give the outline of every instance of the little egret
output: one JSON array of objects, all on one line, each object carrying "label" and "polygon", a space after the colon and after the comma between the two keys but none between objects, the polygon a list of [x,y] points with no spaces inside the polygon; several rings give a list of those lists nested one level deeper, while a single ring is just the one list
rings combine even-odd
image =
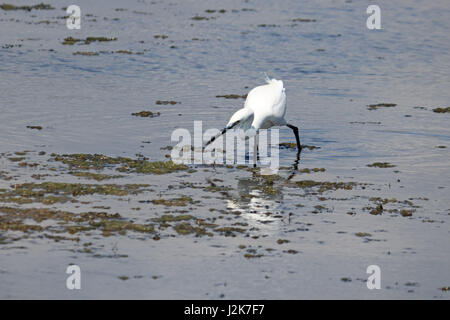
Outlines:
[{"label": "little egret", "polygon": [[254,88],[249,92],[245,102],[244,107],[233,114],[225,128],[220,133],[213,137],[206,143],[205,148],[221,135],[225,134],[229,129],[242,129],[246,137],[250,137],[255,136],[254,151],[254,156],[256,160],[257,148],[257,134],[260,129],[267,129],[276,126],[287,126],[292,130],[295,136],[298,150],[298,156],[302,148],[297,127],[288,123],[285,119],[286,109],[286,97],[285,90],[282,80],[270,79],[266,76],[266,84]]}]

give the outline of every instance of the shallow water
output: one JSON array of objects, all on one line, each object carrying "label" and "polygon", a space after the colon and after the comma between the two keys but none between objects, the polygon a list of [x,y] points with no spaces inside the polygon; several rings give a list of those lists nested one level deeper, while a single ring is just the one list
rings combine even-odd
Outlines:
[{"label": "shallow water", "polygon": [[[4,207],[27,208],[44,207],[75,212],[95,211],[94,205],[110,207],[103,210],[140,223],[151,223],[155,217],[184,210],[195,217],[229,227],[235,223],[247,230],[226,236],[214,230],[214,236],[179,235],[170,227],[158,231],[161,240],[153,240],[154,235],[127,231],[126,235],[76,234],[81,241],[56,241],[45,237],[52,229],[28,233],[0,229],[0,297],[7,298],[333,298],[450,298],[441,288],[450,286],[449,231],[449,113],[433,113],[434,108],[448,106],[450,99],[450,36],[450,8],[447,1],[380,1],[383,30],[367,30],[366,25],[368,1],[307,1],[210,1],[206,4],[195,1],[79,1],[83,17],[81,30],[67,30],[61,3],[49,1],[55,10],[0,11],[0,189],[27,182],[149,184],[148,190],[123,197],[94,195],[77,197],[78,203],[0,203]],[[288,181],[292,169],[281,170],[274,185],[244,169],[198,167],[195,172],[178,172],[162,175],[127,173],[121,178],[99,182],[73,176],[68,168],[52,160],[51,154],[87,153],[129,157],[144,156],[153,161],[165,160],[168,151],[160,148],[174,145],[170,138],[174,128],[186,128],[193,132],[193,121],[203,120],[203,128],[221,128],[244,100],[217,98],[216,95],[243,94],[264,81],[264,72],[285,82],[288,103],[287,120],[299,126],[302,143],[321,148],[302,152],[299,168],[325,168],[326,172],[306,173],[299,171]],[[292,185],[301,180],[355,182],[358,187],[321,192],[304,190]],[[82,269],[82,291],[65,289],[65,268],[73,262]],[[382,290],[368,290],[366,268],[373,263],[382,267]],[[144,202],[160,198],[171,199],[187,195],[195,202],[180,208]],[[117,37],[117,41],[69,45],[61,45],[69,35],[75,38],[98,37]],[[398,200],[384,205],[383,215],[371,215],[366,208],[378,206],[373,197]],[[291,166],[295,161],[295,150],[280,149],[280,165]],[[26,162],[40,165],[28,168],[8,159],[27,149]],[[210,192],[203,189],[215,178],[228,192]],[[144,110],[162,113],[158,118],[139,118],[130,114]],[[296,141],[288,128],[280,129],[280,142]],[[388,168],[367,167],[374,162],[388,162],[396,167]],[[367,108],[377,103],[396,103],[395,107]],[[72,55],[77,51],[98,52],[97,56]],[[158,100],[179,102],[167,105],[155,104]],[[402,216],[399,210],[412,210],[412,216]],[[101,173],[122,174],[107,167]],[[293,22],[297,18],[316,19],[310,22]],[[86,243],[92,243],[90,252],[83,251]],[[110,52],[129,49],[133,54]],[[50,175],[36,180],[32,174]],[[42,126],[42,130],[30,129],[26,126]],[[290,242],[278,245],[279,238]],[[227,11],[207,13],[208,9]],[[209,19],[193,20],[196,15]]]}]

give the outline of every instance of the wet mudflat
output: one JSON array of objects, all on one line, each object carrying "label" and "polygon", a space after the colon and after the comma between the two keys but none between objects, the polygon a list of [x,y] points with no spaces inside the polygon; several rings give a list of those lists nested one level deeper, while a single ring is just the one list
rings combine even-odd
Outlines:
[{"label": "wet mudflat", "polygon": [[[241,1],[197,3],[173,2],[81,2],[83,17],[81,30],[71,31],[65,27],[65,11],[60,4],[49,1],[42,5],[31,3],[0,7],[0,94],[0,294],[1,298],[343,298],[449,298],[450,274],[449,222],[450,202],[448,195],[450,159],[448,45],[448,10],[445,2],[381,4],[384,30],[370,31],[365,27],[365,5],[344,1],[332,4],[286,1],[274,11],[273,5]],[[226,166],[182,165],[171,162],[171,132],[177,128],[193,129],[193,122],[203,120],[203,129],[223,127],[234,110],[241,107],[249,89],[263,82],[265,72],[284,81],[288,98],[288,121],[298,125],[304,147],[297,168],[294,138],[287,127],[280,130],[280,171],[274,175],[262,175],[259,169],[235,164]],[[66,290],[66,267],[72,263],[81,266],[82,290]],[[382,277],[382,290],[367,290],[368,265],[379,265]]]}]

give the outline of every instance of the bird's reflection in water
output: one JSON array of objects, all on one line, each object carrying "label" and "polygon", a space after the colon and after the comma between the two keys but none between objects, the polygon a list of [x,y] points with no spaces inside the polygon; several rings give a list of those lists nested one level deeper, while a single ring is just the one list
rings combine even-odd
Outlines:
[{"label": "bird's reflection in water", "polygon": [[254,173],[252,177],[238,178],[237,195],[227,201],[227,206],[230,210],[239,211],[242,217],[246,219],[250,227],[254,227],[268,231],[275,231],[279,229],[281,224],[288,223],[289,219],[288,213],[283,212],[283,185],[288,181],[294,177],[298,169],[298,165],[300,160],[300,152],[297,156],[287,177],[278,174],[272,175],[261,175]]},{"label": "bird's reflection in water", "polygon": [[281,222],[280,216],[282,209],[282,193],[281,186],[278,186],[276,181],[272,181],[271,178],[267,179],[267,177],[259,176],[260,177],[244,178],[238,179],[238,189],[237,187],[238,195],[227,201],[227,206],[230,210],[239,211],[242,217],[247,220],[250,228],[255,227],[259,229],[274,230],[278,229]]}]

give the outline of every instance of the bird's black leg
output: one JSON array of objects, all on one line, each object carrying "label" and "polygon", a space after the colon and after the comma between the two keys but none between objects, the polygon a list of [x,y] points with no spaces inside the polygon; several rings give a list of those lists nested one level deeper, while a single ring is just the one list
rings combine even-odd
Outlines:
[{"label": "bird's black leg", "polygon": [[253,166],[255,169],[257,165],[258,155],[259,150],[258,149],[258,141],[259,143],[258,134],[257,132],[256,135],[254,137],[254,155],[253,153],[254,158],[254,162]]},{"label": "bird's black leg", "polygon": [[298,151],[298,153],[300,153],[302,148],[300,141],[298,130],[298,127],[294,126],[290,124],[287,124],[287,128],[288,127],[293,130],[296,140]]},{"label": "bird's black leg", "polygon": [[295,175],[298,169],[298,165],[300,161],[300,155],[302,148],[300,141],[298,130],[299,129],[295,126],[288,124],[287,125],[288,127],[293,130],[296,140],[298,150],[296,159],[293,165],[293,170],[289,177],[286,179],[288,180],[292,179]]}]

